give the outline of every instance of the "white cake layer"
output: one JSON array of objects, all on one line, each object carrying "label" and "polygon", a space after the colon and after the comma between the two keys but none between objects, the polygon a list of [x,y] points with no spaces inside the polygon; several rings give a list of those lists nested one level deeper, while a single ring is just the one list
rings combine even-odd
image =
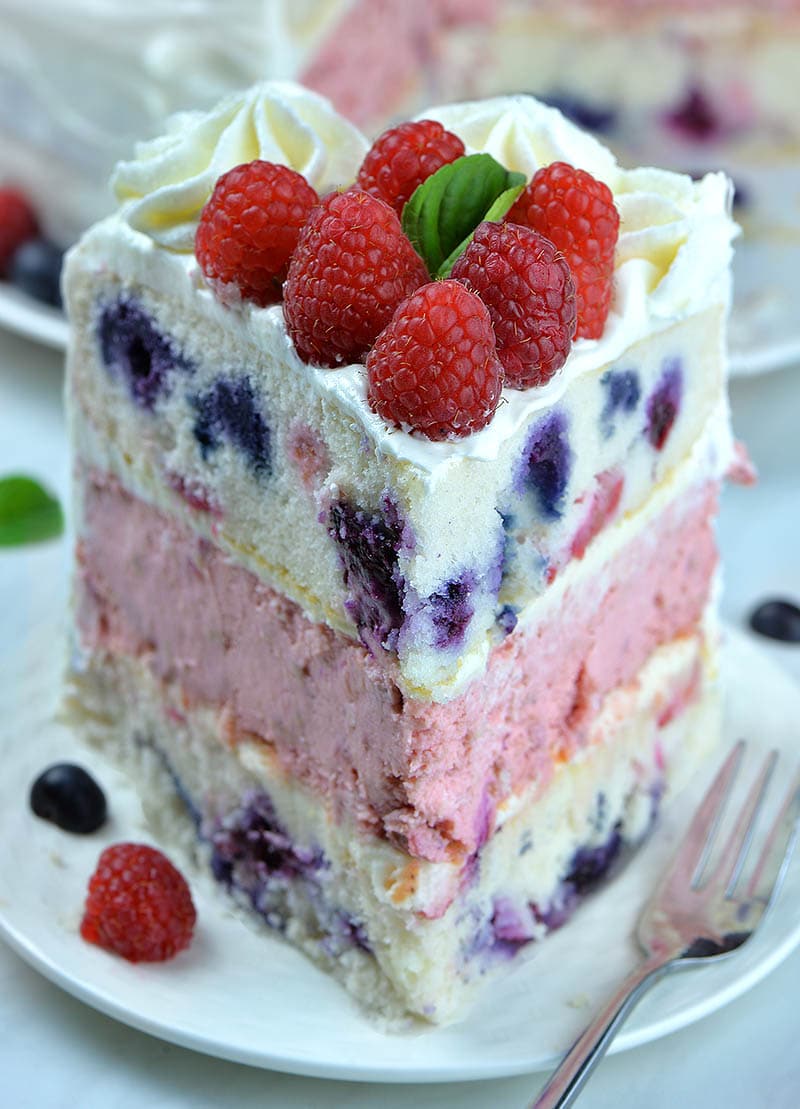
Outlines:
[{"label": "white cake layer", "polygon": [[[608,694],[595,720],[590,744],[579,758],[558,768],[549,788],[508,801],[496,834],[465,864],[421,862],[346,822],[334,823],[324,801],[284,777],[266,745],[254,740],[229,746],[223,715],[210,709],[187,709],[178,690],[160,685],[143,661],[103,654],[87,658],[71,672],[71,714],[85,735],[130,768],[159,838],[170,845],[194,843],[194,827],[178,797],[193,808],[206,843],[200,856],[210,856],[209,838],[214,836],[217,872],[230,835],[253,826],[253,812],[269,813],[270,851],[261,865],[240,860],[234,873],[242,902],[259,907],[262,916],[339,977],[371,1010],[407,1010],[437,1022],[454,1019],[463,1011],[482,976],[530,938],[538,938],[564,915],[576,890],[563,882],[579,860],[603,860],[616,836],[633,843],[649,829],[660,792],[683,781],[719,734],[712,640],[700,635],[674,641],[654,653],[632,686]],[[675,692],[690,689],[700,667],[703,677],[697,697],[675,707]]]}]

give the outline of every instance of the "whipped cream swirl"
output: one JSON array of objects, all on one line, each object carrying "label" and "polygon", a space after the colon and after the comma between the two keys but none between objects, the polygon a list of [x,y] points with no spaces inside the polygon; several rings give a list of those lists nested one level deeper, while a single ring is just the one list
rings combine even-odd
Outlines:
[{"label": "whipped cream swirl", "polygon": [[258,84],[244,94],[230,94],[213,111],[179,113],[170,119],[165,136],[137,145],[135,159],[119,163],[112,177],[112,188],[123,205],[122,215],[132,227],[153,239],[158,245],[177,252],[192,253],[199,216],[219,176],[236,165],[258,159],[284,164],[301,173],[320,194],[353,181],[368,145],[361,133],[335,111],[326,99],[293,83],[275,81]]}]

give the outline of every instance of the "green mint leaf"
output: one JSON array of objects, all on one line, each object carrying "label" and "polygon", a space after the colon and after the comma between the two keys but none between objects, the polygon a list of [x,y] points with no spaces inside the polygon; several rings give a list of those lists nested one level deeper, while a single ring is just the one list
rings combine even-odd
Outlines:
[{"label": "green mint leaf", "polygon": [[35,480],[23,475],[13,475],[0,479],[0,546],[9,546],[42,541],[60,535],[63,529],[63,515],[58,501]]},{"label": "green mint leaf", "polygon": [[[525,187],[524,183],[512,186],[499,195],[479,222],[487,221],[498,222],[503,219]],[[468,235],[443,262],[436,273],[436,277],[441,278],[449,277],[453,266],[458,258],[466,249],[473,237],[475,229],[474,227]]]},{"label": "green mint leaf", "polygon": [[431,275],[437,275],[443,265],[458,249],[461,244],[465,247],[471,234],[501,196],[513,188],[525,183],[525,175],[507,170],[490,155],[484,153],[464,156],[443,166],[417,188],[404,207],[402,215],[403,230],[425,262]]}]

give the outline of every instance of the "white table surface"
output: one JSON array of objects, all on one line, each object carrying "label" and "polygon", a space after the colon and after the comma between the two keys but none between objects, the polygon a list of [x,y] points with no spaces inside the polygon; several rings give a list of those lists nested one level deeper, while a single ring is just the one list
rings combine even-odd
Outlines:
[{"label": "white table surface", "polygon": [[[43,979],[0,942],[0,1105],[20,1109],[132,1109],[140,1107],[265,1107],[319,1109],[378,1106],[382,1109],[524,1107],[543,1083],[544,1075],[468,1084],[393,1086],[330,1082],[279,1075],[206,1057],[138,1033],[86,1007]],[[606,1059],[579,1100],[582,1109],[675,1109],[798,1109],[800,1098],[800,950],[751,992],[707,1019],[652,1044]],[[747,443],[761,475],[756,488],[729,487],[724,494],[720,534],[726,572],[723,616],[740,627],[755,602],[777,594],[800,601],[800,367],[733,383],[732,394],[735,430]],[[0,474],[15,470],[40,476],[64,495],[67,470],[60,393],[60,355],[0,332]],[[800,680],[800,647],[762,642],[765,650]],[[796,731],[800,753],[800,721],[786,721]]]}]

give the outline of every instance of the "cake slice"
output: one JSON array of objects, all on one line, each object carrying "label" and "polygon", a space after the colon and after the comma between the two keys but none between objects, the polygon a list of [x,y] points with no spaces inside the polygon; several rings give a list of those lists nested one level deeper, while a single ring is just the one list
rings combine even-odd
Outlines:
[{"label": "cake slice", "polygon": [[[504,388],[498,408],[472,433],[436,441],[378,415],[363,363],[319,365],[303,356],[286,304],[304,283],[290,267],[286,303],[262,307],[205,277],[192,248],[199,219],[219,175],[254,158],[289,165],[320,192],[354,182],[368,144],[320,98],[293,85],[266,84],[226,101],[211,114],[181,116],[169,133],[116,170],[120,211],[88,232],[69,257],[66,285],[72,329],[67,386],[74,449],[76,506],[75,647],[69,681],[73,713],[86,735],[129,766],[164,838],[190,839],[218,879],[250,911],[333,971],[364,1004],[443,1021],[459,1016],[486,971],[566,920],[578,900],[651,827],[665,791],[688,774],[718,734],[714,621],[716,496],[731,457],[723,352],[732,236],[728,181],[718,174],[699,181],[657,170],[622,170],[600,144],[528,96],[426,111],[465,143],[466,156],[489,153],[518,183],[556,160],[572,164],[606,185],[621,218],[610,309],[598,338],[576,338],[562,368],[536,389]],[[309,240],[312,212],[291,265]]]}]

